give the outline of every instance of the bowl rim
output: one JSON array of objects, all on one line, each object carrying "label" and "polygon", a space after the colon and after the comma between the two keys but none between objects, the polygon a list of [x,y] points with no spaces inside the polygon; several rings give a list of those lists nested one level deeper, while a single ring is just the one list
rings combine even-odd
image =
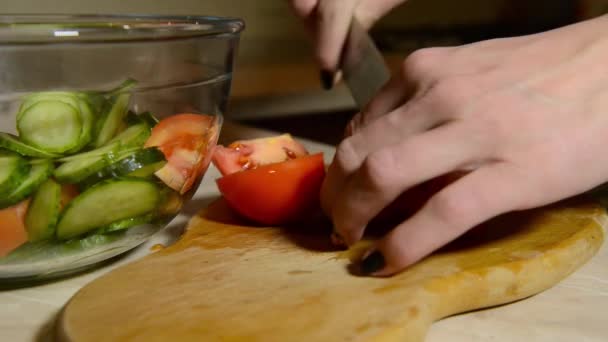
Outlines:
[{"label": "bowl rim", "polygon": [[10,13],[0,15],[0,46],[10,45],[53,44],[61,44],[108,43],[169,40],[203,37],[233,36],[239,35],[245,26],[243,19],[234,17],[195,15],[120,14],[68,14]]}]

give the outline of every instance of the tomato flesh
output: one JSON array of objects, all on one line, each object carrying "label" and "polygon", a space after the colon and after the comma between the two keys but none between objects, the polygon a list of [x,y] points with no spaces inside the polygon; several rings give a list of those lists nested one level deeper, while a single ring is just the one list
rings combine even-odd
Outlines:
[{"label": "tomato flesh", "polygon": [[217,136],[214,117],[208,115],[184,113],[174,115],[161,120],[152,130],[151,135],[144,147],[156,146],[164,155],[168,163],[155,173],[166,185],[182,194],[188,192],[196,181],[205,171],[208,164],[209,145]]},{"label": "tomato flesh", "polygon": [[24,221],[26,212],[29,205],[29,199],[10,207],[0,210],[0,257],[6,256],[9,253],[27,241],[27,233]]},{"label": "tomato flesh", "polygon": [[309,154],[302,144],[293,139],[289,133],[276,136],[246,140],[239,140],[232,143],[226,147],[219,145],[216,147],[212,158],[212,162],[220,172],[224,176],[232,173],[252,169],[264,165],[281,162],[304,156]]},{"label": "tomato flesh", "polygon": [[322,153],[316,153],[281,162],[263,165],[246,171],[231,173],[215,181],[219,189],[229,206],[244,217],[261,224],[274,226],[293,222],[303,217],[318,208],[320,188],[325,175],[325,167]]}]

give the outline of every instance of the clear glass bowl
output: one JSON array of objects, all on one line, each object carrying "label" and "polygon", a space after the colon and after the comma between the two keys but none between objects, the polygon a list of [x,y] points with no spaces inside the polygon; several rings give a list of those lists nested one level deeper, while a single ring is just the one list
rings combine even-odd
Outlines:
[{"label": "clear glass bowl", "polygon": [[[40,159],[50,159],[54,170],[50,178],[61,186],[77,189],[68,202],[62,203],[56,223],[52,218],[33,219],[37,213],[49,213],[48,197],[40,201],[34,210],[33,200],[40,186],[25,198],[28,204],[17,210],[15,205],[0,210],[0,284],[63,276],[90,267],[136,247],[169,223],[196,191],[210,163],[210,151],[216,143],[230,91],[234,61],[243,25],[242,20],[231,18],[172,16],[19,15],[0,15],[0,132],[9,133],[30,145],[52,135],[38,127],[63,121],[48,119],[49,107],[35,116],[29,112],[29,119],[18,124],[17,114],[24,110],[27,96],[43,92],[67,91],[74,99],[83,94],[95,120],[91,127],[91,142],[76,152],[54,153],[64,156],[82,153],[108,144],[94,144],[104,128],[114,138],[134,124],[145,122],[151,127],[155,123],[138,115],[148,112],[161,121],[182,113],[204,114],[211,118],[209,127],[204,134],[204,144],[195,144],[200,163],[194,185],[187,191],[172,190],[158,175],[158,170],[172,163],[170,157],[167,164],[159,164],[146,177],[138,175],[143,181],[155,184],[162,193],[158,206],[142,223],[129,228],[110,231],[105,221],[126,215],[131,205],[146,199],[134,197],[100,206],[98,212],[84,211],[82,215],[93,216],[104,225],[75,236],[59,238],[57,232],[38,234],[37,241],[26,241],[14,249],[9,246],[23,242],[23,228],[17,227],[15,222],[24,222],[27,239],[31,239],[30,230],[40,229],[40,220],[44,229],[55,229],[73,198],[100,189],[70,180],[59,181],[55,171],[67,161],[54,157],[17,156],[27,161],[30,172]],[[126,150],[126,143],[108,153],[102,149],[105,166],[113,165],[143,146],[137,145]],[[0,203],[7,200],[17,187],[0,183]],[[134,173],[102,174],[108,182],[132,179]],[[2,150],[7,159],[0,156],[0,167],[15,155],[5,151],[16,146],[8,144]],[[127,108],[117,105],[120,94],[127,94]],[[132,88],[120,88],[127,79],[137,82]],[[110,115],[121,120],[114,125],[108,124]],[[108,114],[113,104],[121,114]],[[51,100],[72,102],[63,96]],[[3,214],[24,219],[7,220]],[[81,129],[86,126],[80,109]],[[24,175],[18,183],[23,183],[28,176]],[[43,96],[33,102],[48,100]],[[99,153],[87,158],[101,158]],[[105,214],[103,210],[115,210]]]}]

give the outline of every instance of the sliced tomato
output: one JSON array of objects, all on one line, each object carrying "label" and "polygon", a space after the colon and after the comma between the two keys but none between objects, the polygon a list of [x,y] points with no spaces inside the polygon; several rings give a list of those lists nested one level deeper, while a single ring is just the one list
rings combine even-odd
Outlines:
[{"label": "sliced tomato", "polygon": [[319,194],[322,182],[325,175],[325,167],[322,153],[303,156],[278,163],[268,164],[252,169],[227,175],[216,181],[220,191],[230,207],[243,216],[255,222],[267,225],[279,225],[293,222],[304,217],[319,207]]},{"label": "sliced tomato", "polygon": [[281,135],[263,138],[235,141],[226,147],[219,145],[215,148],[212,159],[213,164],[216,166],[222,175],[227,175],[236,172],[255,168],[264,165],[281,162],[299,157],[304,156],[309,154],[302,144],[293,139],[290,134],[283,134]]},{"label": "sliced tomato", "polygon": [[151,135],[144,147],[156,146],[162,151],[168,163],[155,173],[164,183],[181,194],[187,193],[204,172],[209,162],[209,146],[212,141],[217,138],[217,130],[215,118],[209,115],[184,113],[174,115],[161,120],[152,130]]},{"label": "sliced tomato", "polygon": [[0,257],[3,257],[27,241],[27,233],[25,227],[24,219],[29,203],[29,199],[19,203],[19,204],[0,210]]}]

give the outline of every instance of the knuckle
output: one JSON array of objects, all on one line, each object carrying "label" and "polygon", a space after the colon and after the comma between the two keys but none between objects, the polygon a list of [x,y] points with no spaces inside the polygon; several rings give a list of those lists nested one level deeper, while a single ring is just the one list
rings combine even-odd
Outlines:
[{"label": "knuckle", "polygon": [[395,163],[393,154],[387,150],[379,150],[370,154],[365,160],[362,166],[362,170],[365,181],[374,191],[381,191],[393,182],[392,172]]},{"label": "knuckle", "polygon": [[405,75],[409,77],[414,76],[423,76],[427,74],[431,73],[439,67],[438,60],[442,53],[442,49],[438,48],[423,48],[413,52],[404,60],[403,65],[403,71]]},{"label": "knuckle", "polygon": [[338,146],[336,150],[335,159],[335,163],[339,170],[344,173],[348,173],[352,172],[359,159],[353,143],[352,136],[343,140]]},{"label": "knuckle", "polygon": [[452,76],[450,77],[444,77],[436,81],[428,93],[429,101],[430,101],[439,105],[443,111],[450,113],[457,116],[462,115],[467,102],[471,100],[468,94],[471,82],[462,76]]},{"label": "knuckle", "polygon": [[446,189],[439,192],[429,200],[428,205],[431,213],[434,217],[448,226],[453,226],[460,227],[466,220],[467,212],[466,203],[458,196],[453,192]]}]

